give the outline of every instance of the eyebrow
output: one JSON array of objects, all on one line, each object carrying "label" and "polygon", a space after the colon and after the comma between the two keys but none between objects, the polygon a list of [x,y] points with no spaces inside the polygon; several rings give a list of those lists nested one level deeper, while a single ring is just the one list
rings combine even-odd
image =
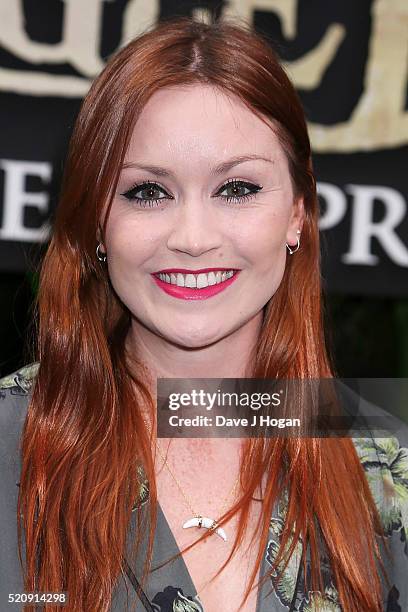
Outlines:
[{"label": "eyebrow", "polygon": [[[261,160],[270,163],[274,163],[274,160],[261,156],[253,154],[245,155],[236,156],[228,160],[217,165],[211,169],[211,174],[221,174],[229,170],[237,165],[248,161]],[[162,176],[167,177],[174,176],[172,172],[162,167],[154,165],[147,165],[129,162],[122,166],[123,169],[130,168],[138,168],[151,173],[157,176]]]}]

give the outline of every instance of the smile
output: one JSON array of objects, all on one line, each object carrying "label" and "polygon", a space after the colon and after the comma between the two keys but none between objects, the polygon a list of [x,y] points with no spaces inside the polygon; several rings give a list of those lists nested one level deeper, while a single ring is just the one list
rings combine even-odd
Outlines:
[{"label": "smile", "polygon": [[200,299],[206,299],[222,291],[234,282],[240,270],[228,269],[230,270],[212,270],[208,272],[192,273],[169,271],[152,274],[157,286],[168,294],[181,299],[193,300]]}]

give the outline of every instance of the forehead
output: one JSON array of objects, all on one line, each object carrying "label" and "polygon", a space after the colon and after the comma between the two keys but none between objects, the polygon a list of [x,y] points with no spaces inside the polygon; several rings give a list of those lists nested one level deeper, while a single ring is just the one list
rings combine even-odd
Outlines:
[{"label": "forehead", "polygon": [[126,158],[127,162],[140,158],[152,160],[163,159],[207,163],[242,154],[257,154],[278,159],[286,160],[285,154],[274,131],[272,122],[268,120],[268,126],[237,97],[207,84],[196,84],[186,86],[168,87],[155,92],[144,107],[135,125]]}]

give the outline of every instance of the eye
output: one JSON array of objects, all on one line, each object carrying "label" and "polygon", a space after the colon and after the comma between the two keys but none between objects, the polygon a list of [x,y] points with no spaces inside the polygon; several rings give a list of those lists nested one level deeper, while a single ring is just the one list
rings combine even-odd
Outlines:
[{"label": "eye", "polygon": [[[121,194],[123,196],[130,201],[135,201],[143,208],[153,207],[158,205],[162,201],[168,199],[175,199],[167,193],[161,186],[154,182],[146,181],[136,185],[127,191]],[[165,197],[156,197],[159,192],[166,193]]]},{"label": "eye", "polygon": [[[249,182],[241,180],[233,179],[226,183],[216,195],[221,197],[228,202],[242,202],[247,200],[254,196],[259,191],[262,189],[262,186],[253,184]],[[225,191],[230,191],[230,195],[221,195]]]},{"label": "eye", "polygon": [[[158,206],[161,201],[174,198],[168,194],[166,190],[157,183],[149,181],[144,182],[133,186],[130,190],[120,194],[130,201],[136,202],[139,207],[146,208],[150,208]],[[215,194],[228,202],[242,202],[247,200],[254,196],[263,187],[243,180],[231,179]],[[231,195],[222,195],[222,191],[230,191]],[[160,192],[165,193],[164,197],[157,197]]]}]

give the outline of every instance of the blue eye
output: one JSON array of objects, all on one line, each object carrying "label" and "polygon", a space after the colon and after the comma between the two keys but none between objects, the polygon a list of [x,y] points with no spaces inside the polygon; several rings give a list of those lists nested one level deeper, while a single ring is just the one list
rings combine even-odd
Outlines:
[{"label": "blue eye", "polygon": [[[139,207],[144,208],[152,208],[158,206],[163,201],[169,199],[174,199],[174,197],[169,195],[157,182],[146,181],[136,185],[127,191],[120,194],[130,201],[136,202]],[[223,185],[222,188],[212,197],[220,197],[228,202],[236,202],[240,203],[249,199],[262,189],[262,186],[253,184],[242,180],[232,179]],[[221,195],[225,190],[231,190],[232,195]],[[165,193],[164,197],[156,197],[160,192]]]}]

